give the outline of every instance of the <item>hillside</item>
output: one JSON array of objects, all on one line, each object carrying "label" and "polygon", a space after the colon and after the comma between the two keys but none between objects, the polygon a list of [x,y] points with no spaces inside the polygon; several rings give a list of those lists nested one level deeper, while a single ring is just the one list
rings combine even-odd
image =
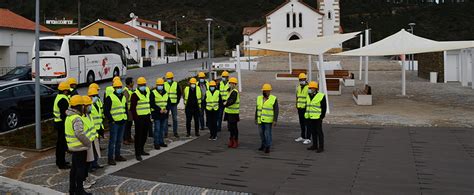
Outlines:
[{"label": "hillside", "polygon": [[[192,50],[196,48],[205,49],[207,45],[207,26],[204,18],[211,17],[216,20],[214,27],[215,31],[214,37],[215,41],[216,55],[223,54],[226,50],[241,42],[242,26],[258,26],[264,24],[263,16],[286,0],[93,0],[81,0],[82,6],[82,24],[87,24],[99,18],[122,22],[129,20],[129,13],[133,12],[141,18],[152,20],[163,20],[163,30],[175,34],[175,21],[178,21],[179,36],[184,38],[184,45],[179,49],[186,50]],[[380,0],[341,0],[342,21],[343,29],[347,32],[365,29],[366,20],[374,33],[371,41],[378,40],[403,28],[407,28],[408,22],[416,22],[415,33],[419,35],[437,40],[451,40],[474,39],[474,2],[438,5],[417,3],[412,0],[413,4],[399,3],[390,3]],[[76,18],[77,10],[77,0],[41,0],[41,18]],[[34,19],[34,0],[0,0],[0,7],[5,7],[30,19]],[[347,43],[344,47],[356,47],[359,43],[355,41]],[[312,6],[316,6],[316,0],[303,0]]]}]

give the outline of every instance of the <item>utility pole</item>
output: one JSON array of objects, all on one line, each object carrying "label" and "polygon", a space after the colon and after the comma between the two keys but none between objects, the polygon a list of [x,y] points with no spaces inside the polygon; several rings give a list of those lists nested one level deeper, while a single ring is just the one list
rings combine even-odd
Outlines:
[{"label": "utility pole", "polygon": [[209,61],[208,70],[209,81],[213,80],[212,79],[212,77],[211,73],[212,69],[211,54],[211,24],[213,20],[212,18],[207,18],[204,20],[208,22],[208,57]]},{"label": "utility pole", "polygon": [[39,46],[40,42],[39,39],[40,33],[39,29],[40,29],[39,25],[40,21],[40,13],[39,15],[40,9],[39,10],[40,4],[40,0],[36,0],[35,15],[35,131],[36,149],[40,149],[42,148],[41,137],[41,111],[40,90],[40,79],[39,52]]},{"label": "utility pole", "polygon": [[80,10],[81,6],[81,0],[78,0],[78,35],[81,35],[81,8]]},{"label": "utility pole", "polygon": [[175,42],[176,46],[175,49],[176,47],[176,55],[178,59],[179,57],[179,53],[178,44],[179,46],[178,39],[178,26],[177,22],[178,23],[176,19],[175,24],[176,38]]}]

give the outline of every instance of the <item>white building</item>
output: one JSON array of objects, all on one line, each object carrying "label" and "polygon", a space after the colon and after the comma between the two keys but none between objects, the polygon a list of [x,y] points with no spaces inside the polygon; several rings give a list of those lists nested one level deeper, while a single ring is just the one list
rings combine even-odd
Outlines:
[{"label": "white building", "polygon": [[462,50],[456,50],[446,51],[443,53],[444,65],[444,78],[444,82],[461,82],[462,86],[467,87],[470,82],[474,90],[473,76],[474,78],[474,49],[464,49]]},{"label": "white building", "polygon": [[287,1],[269,13],[265,17],[266,21],[264,26],[258,27],[245,27],[243,31],[243,44],[246,54],[250,53],[250,55],[265,55],[269,52],[255,49],[252,49],[252,46],[264,43],[278,42],[282,41],[304,39],[322,36],[332,35],[341,32],[340,21],[340,11],[339,0],[317,0],[318,5],[317,9],[308,5],[301,0],[287,0]]},{"label": "white building", "polygon": [[[35,41],[35,23],[21,16],[14,13],[7,9],[0,8],[0,68],[8,70],[10,68],[15,66],[29,64],[32,60],[33,45]],[[45,27],[41,26],[40,30],[41,32],[40,36],[50,36],[55,34],[53,31]]]}]

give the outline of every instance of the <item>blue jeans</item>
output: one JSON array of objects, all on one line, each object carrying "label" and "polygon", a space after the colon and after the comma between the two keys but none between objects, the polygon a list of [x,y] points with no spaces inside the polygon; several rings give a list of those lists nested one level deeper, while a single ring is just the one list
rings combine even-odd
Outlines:
[{"label": "blue jeans", "polygon": [[[177,131],[178,126],[177,113],[177,104],[175,105],[171,105],[170,107],[170,111],[172,112],[170,112],[172,116],[173,126],[173,133],[175,134],[179,133]],[[168,135],[168,118],[165,126],[164,133],[166,135]]]},{"label": "blue jeans", "polygon": [[111,125],[109,142],[108,149],[108,157],[109,159],[113,159],[115,153],[115,157],[121,156],[120,155],[121,145],[123,140],[124,128],[124,124],[120,124],[114,123]]},{"label": "blue jeans", "polygon": [[263,123],[259,125],[259,132],[262,144],[262,146],[267,147],[265,148],[270,148],[272,144],[272,123]]},{"label": "blue jeans", "polygon": [[154,145],[157,145],[164,144],[163,135],[164,135],[164,131],[166,128],[168,123],[168,119],[154,119]]},{"label": "blue jeans", "polygon": [[223,107],[219,107],[219,110],[218,111],[216,121],[217,119],[217,132],[220,132],[222,127],[222,123],[223,117],[224,109]]}]

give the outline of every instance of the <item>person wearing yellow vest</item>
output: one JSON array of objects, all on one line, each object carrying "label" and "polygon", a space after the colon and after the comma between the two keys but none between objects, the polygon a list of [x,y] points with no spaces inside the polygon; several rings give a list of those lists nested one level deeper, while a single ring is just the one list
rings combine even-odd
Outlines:
[{"label": "person wearing yellow vest", "polygon": [[129,109],[127,110],[128,118],[128,119],[125,125],[124,138],[124,144],[127,145],[134,143],[134,139],[133,139],[131,130],[132,128],[133,122],[133,118],[132,114],[130,110],[130,100],[132,95],[135,91],[134,86],[134,82],[132,77],[127,77],[125,80],[126,87],[124,89],[124,96],[126,97],[127,101],[127,106]]},{"label": "person wearing yellow vest", "polygon": [[261,147],[257,150],[265,152],[269,154],[272,143],[272,126],[276,126],[278,117],[279,109],[278,105],[277,96],[271,95],[272,87],[270,84],[264,84],[262,87],[262,95],[257,97],[256,105],[255,120],[256,124],[258,124],[260,137],[261,141]]},{"label": "person wearing yellow vest", "polygon": [[238,83],[238,80],[234,77],[233,77],[229,79],[229,89],[230,91],[228,95],[226,100],[224,101],[223,106],[225,107],[224,111],[225,113],[224,120],[228,122],[227,127],[228,125],[228,129],[230,132],[230,136],[228,146],[230,148],[237,148],[239,144],[238,139],[238,123],[240,120],[239,114],[240,112],[240,96],[239,92],[236,87]]},{"label": "person wearing yellow vest", "polygon": [[[229,74],[227,71],[223,71],[221,74],[221,80],[217,88],[220,92],[220,94],[222,101],[226,101],[229,91],[229,84],[228,82]],[[222,128],[222,123],[224,111],[224,107],[222,106],[220,106],[218,111],[217,118],[217,132],[220,132]]]},{"label": "person wearing yellow vest", "polygon": [[154,121],[154,148],[157,150],[161,149],[161,147],[168,147],[165,143],[163,138],[165,129],[168,123],[169,112],[171,104],[168,94],[164,88],[164,81],[161,77],[156,80],[156,88],[153,89],[150,95],[150,103],[152,110],[152,117]]},{"label": "person wearing yellow vest", "polygon": [[308,94],[308,88],[307,77],[305,73],[300,73],[299,76],[299,83],[297,87],[296,88],[296,107],[298,112],[300,128],[301,130],[300,137],[296,138],[294,142],[302,142],[306,145],[311,143],[311,133],[307,127],[305,123],[306,120],[304,116],[306,111],[306,98]]},{"label": "person wearing yellow vest", "polygon": [[151,120],[150,95],[151,93],[149,89],[146,85],[147,83],[145,77],[139,77],[137,80],[137,90],[132,94],[130,102],[130,110],[132,114],[135,125],[135,139],[134,137],[135,155],[137,160],[140,161],[142,160],[142,155],[147,156],[150,154],[144,151],[144,146],[146,142],[148,133],[152,128]]},{"label": "person wearing yellow vest", "polygon": [[64,131],[64,123],[66,116],[66,111],[69,106],[69,98],[70,88],[68,82],[61,82],[58,87],[59,92],[56,96],[53,107],[54,121],[54,128],[57,133],[56,150],[55,157],[56,155],[56,164],[59,169],[66,169],[71,168],[69,164],[65,159],[65,155],[67,147]]},{"label": "person wearing yellow vest", "polygon": [[310,150],[316,150],[318,154],[324,151],[324,136],[322,128],[323,118],[324,120],[327,108],[325,93],[318,92],[318,84],[314,81],[310,81],[309,86],[308,95],[306,99],[306,114],[305,112],[306,123],[308,127],[311,132],[313,141],[313,145],[307,149]]},{"label": "person wearing yellow vest", "polygon": [[67,143],[68,148],[72,155],[72,164],[70,172],[69,181],[69,194],[90,194],[92,193],[87,193],[84,189],[83,182],[85,181],[87,172],[87,151],[91,145],[91,141],[87,136],[87,130],[82,118],[83,112],[83,98],[78,95],[73,95],[70,100],[70,106],[66,112],[67,116],[65,120],[65,136]]},{"label": "person wearing yellow vest", "polygon": [[194,118],[195,130],[195,134],[196,136],[200,136],[199,131],[199,116],[202,96],[200,87],[196,85],[198,81],[194,78],[189,79],[189,86],[186,87],[184,91],[184,101],[185,107],[186,123],[187,137],[191,137],[191,122]]},{"label": "person wearing yellow vest", "polygon": [[[101,137],[104,138],[104,128],[103,121],[104,117],[103,112],[103,103],[99,96],[100,92],[100,87],[98,84],[94,83],[93,83],[89,85],[89,90],[91,90],[93,88],[97,90],[97,95],[91,96],[91,97],[93,100],[93,107],[96,108],[97,112],[101,115],[96,117],[97,120],[95,120],[96,125],[96,129],[99,135],[99,142]],[[98,120],[99,118],[100,117],[100,120]]]},{"label": "person wearing yellow vest", "polygon": [[69,96],[71,97],[75,95],[78,95],[77,88],[77,84],[78,84],[76,79],[72,77],[69,78],[65,81],[68,82],[70,86],[70,92]]},{"label": "person wearing yellow vest", "polygon": [[[168,93],[171,104],[170,108],[170,112],[172,116],[173,128],[173,133],[176,138],[179,138],[178,131],[177,132],[178,127],[177,112],[177,106],[179,103],[181,98],[182,92],[178,85],[178,83],[173,80],[175,75],[171,72],[167,72],[165,76],[166,80],[166,81],[164,85],[165,91]],[[168,136],[168,125],[165,126],[164,137],[167,138]]]},{"label": "person wearing yellow vest", "polygon": [[126,161],[126,159],[122,156],[120,152],[123,139],[124,127],[125,123],[127,120],[127,116],[126,112],[127,108],[126,99],[123,93],[123,83],[119,80],[114,80],[113,85],[114,91],[107,96],[104,102],[104,115],[109,123],[110,131],[108,149],[108,165],[116,165],[116,161]]},{"label": "person wearing yellow vest", "polygon": [[204,130],[205,126],[205,123],[207,127],[207,123],[205,121],[205,116],[204,118],[206,103],[205,105],[206,91],[210,90],[209,89],[209,83],[206,79],[206,74],[203,72],[199,72],[198,75],[198,84],[197,84],[201,90],[202,97],[201,98],[201,105],[199,114],[200,128],[202,130]]},{"label": "person wearing yellow vest", "polygon": [[94,140],[94,142],[93,146],[95,146],[93,152],[94,156],[94,160],[91,164],[90,171],[93,171],[97,169],[104,168],[98,164],[98,158],[100,158],[100,148],[99,131],[104,129],[103,128],[103,113],[102,109],[99,105],[100,98],[98,96],[99,92],[98,91],[95,87],[91,85],[88,91],[88,95],[91,99],[92,103],[90,107],[90,113],[89,115],[92,120],[91,121],[97,133],[97,139]]},{"label": "person wearing yellow vest", "polygon": [[216,82],[212,80],[209,84],[209,90],[206,91],[205,107],[206,113],[206,117],[210,131],[210,135],[209,140],[213,141],[217,140],[217,117],[219,109],[222,105],[222,101],[219,90],[216,89]]},{"label": "person wearing yellow vest", "polygon": [[[107,98],[110,94],[114,93],[115,90],[112,84],[111,86],[107,86],[105,90],[104,98],[104,102],[105,102],[105,98]],[[112,81],[112,83],[116,82],[117,81],[121,81],[121,78],[119,76],[115,76]]]},{"label": "person wearing yellow vest", "polygon": [[92,179],[94,178],[88,176],[88,172],[91,172],[92,163],[95,161],[95,151],[99,151],[100,150],[98,142],[97,143],[98,134],[95,128],[94,120],[91,115],[93,101],[91,97],[87,96],[82,96],[83,104],[83,112],[82,110],[83,115],[81,116],[83,123],[86,136],[88,137],[92,145],[88,148],[87,153],[87,161],[86,159],[87,164],[86,167],[87,169],[85,177],[86,177],[85,181],[83,183],[85,189],[89,189],[92,185],[96,183],[96,181]]}]

